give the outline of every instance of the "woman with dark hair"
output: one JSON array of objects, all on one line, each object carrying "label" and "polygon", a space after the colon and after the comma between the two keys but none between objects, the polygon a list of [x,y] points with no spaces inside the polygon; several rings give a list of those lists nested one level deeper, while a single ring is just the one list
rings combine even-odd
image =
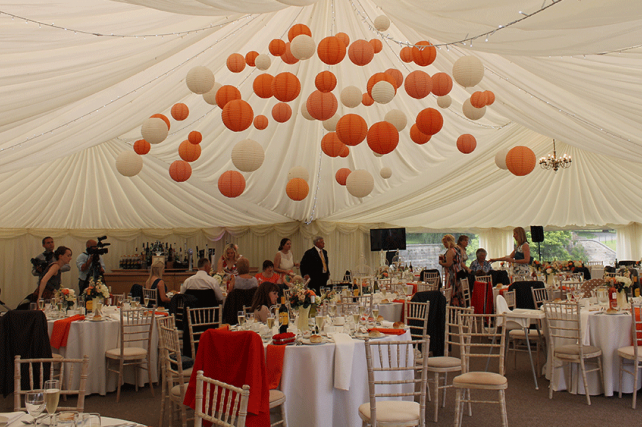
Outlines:
[{"label": "woman with dark hair", "polygon": [[300,264],[294,261],[293,253],[291,251],[291,240],[287,238],[283,238],[280,243],[277,254],[275,255],[274,264],[274,269],[277,273],[281,274],[282,278],[286,275],[293,275],[294,273],[292,269],[296,266],[298,268]]},{"label": "woman with dark hair", "polygon": [[281,283],[281,276],[274,271],[274,264],[269,260],[264,260],[262,267],[262,272],[256,274],[255,277],[259,283],[268,282],[279,284]]},{"label": "woman with dark hair", "polygon": [[270,282],[263,282],[258,288],[254,295],[251,310],[254,314],[256,320],[265,323],[268,317],[270,307],[276,304],[278,296],[279,286]]},{"label": "woman with dark hair", "polygon": [[456,245],[455,249],[459,252],[461,261],[460,266],[460,270],[470,274],[470,269],[466,265],[466,261],[468,260],[468,256],[466,251],[469,241],[469,237],[466,235],[460,235],[457,241],[457,245]]},{"label": "woman with dark hair", "polygon": [[60,246],[53,252],[54,261],[49,264],[44,271],[37,290],[33,293],[36,301],[42,298],[48,299],[53,296],[54,291],[59,290],[61,286],[61,268],[65,265],[69,264],[72,256],[72,250],[64,246]]},{"label": "woman with dark hair", "polygon": [[516,227],[513,231],[513,236],[516,242],[516,248],[511,254],[505,257],[493,259],[490,259],[489,262],[502,261],[508,262],[513,264],[513,275],[530,275],[530,267],[531,259],[530,248],[526,236],[525,230],[521,227]]}]

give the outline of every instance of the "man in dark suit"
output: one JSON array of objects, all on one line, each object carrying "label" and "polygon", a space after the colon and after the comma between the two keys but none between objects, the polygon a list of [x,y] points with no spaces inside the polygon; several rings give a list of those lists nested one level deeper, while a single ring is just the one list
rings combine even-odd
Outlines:
[{"label": "man in dark suit", "polygon": [[308,286],[309,288],[314,290],[317,295],[319,294],[320,287],[325,286],[330,276],[328,265],[328,257],[327,253],[324,249],[324,239],[317,235],[313,240],[314,247],[305,252],[300,264],[300,270],[305,279],[310,279]]}]

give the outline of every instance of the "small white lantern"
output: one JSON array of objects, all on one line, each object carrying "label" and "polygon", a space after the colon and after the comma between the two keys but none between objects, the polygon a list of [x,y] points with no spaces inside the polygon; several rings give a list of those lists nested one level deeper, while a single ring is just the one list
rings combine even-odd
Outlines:
[{"label": "small white lantern", "polygon": [[387,113],[384,117],[385,121],[390,123],[400,132],[406,127],[407,123],[407,118],[405,114],[401,111],[397,109],[393,109]]},{"label": "small white lantern", "polygon": [[495,160],[496,165],[501,169],[506,170],[508,169],[506,163],[506,157],[510,149],[506,148],[501,150],[496,153]]},{"label": "small white lantern", "polygon": [[452,103],[452,99],[450,95],[444,95],[446,96],[441,96],[437,98],[437,104],[440,108],[445,109],[449,108]]},{"label": "small white lantern", "polygon": [[303,102],[301,106],[301,113],[305,119],[312,121],[316,120],[309,114],[309,113],[307,109],[307,103],[305,102]]},{"label": "small white lantern", "polygon": [[256,141],[249,139],[245,139],[235,144],[231,154],[231,158],[234,166],[243,172],[252,172],[258,169],[263,163],[265,155],[262,146]]},{"label": "small white lantern", "polygon": [[165,121],[159,118],[147,118],[143,123],[141,127],[141,134],[144,139],[151,144],[157,144],[163,141],[167,138],[169,130]]},{"label": "small white lantern", "polygon": [[123,151],[117,156],[116,163],[116,168],[120,174],[127,177],[131,177],[136,175],[142,170],[143,164],[143,157],[134,152],[127,150],[128,151]]},{"label": "small white lantern", "polygon": [[215,82],[215,77],[211,70],[204,66],[196,66],[189,71],[186,77],[186,83],[189,89],[194,93],[198,94],[202,94],[206,93],[211,90]]},{"label": "small white lantern", "polygon": [[387,167],[383,167],[380,171],[381,178],[388,179],[392,176],[392,172],[391,168]]},{"label": "small white lantern", "polygon": [[205,102],[211,105],[217,105],[216,100],[216,95],[217,91],[223,86],[219,83],[215,82],[211,90],[207,92],[202,95]]},{"label": "small white lantern", "polygon": [[287,180],[289,181],[294,178],[300,178],[306,181],[307,183],[309,180],[309,174],[306,168],[305,168],[301,166],[296,166],[292,168],[291,168],[288,173]]},{"label": "small white lantern", "polygon": [[264,71],[270,68],[271,62],[271,58],[266,54],[259,54],[255,59],[255,65],[258,70]]},{"label": "small white lantern", "polygon": [[386,104],[390,102],[394,98],[395,94],[395,88],[390,82],[386,81],[379,81],[373,86],[371,91],[373,100],[380,104]]},{"label": "small white lantern", "polygon": [[343,105],[349,108],[354,108],[360,105],[362,100],[362,92],[358,87],[354,86],[348,86],[342,90],[340,96],[341,101]]},{"label": "small white lantern", "polygon": [[336,126],[338,121],[341,117],[340,113],[335,113],[335,115],[329,119],[322,122],[324,127],[328,132],[332,132],[336,131]]},{"label": "small white lantern", "polygon": [[471,87],[480,83],[484,75],[484,67],[481,61],[477,57],[471,56],[465,56],[458,59],[453,66],[453,79],[463,87]]},{"label": "small white lantern", "polygon": [[316,44],[313,38],[305,34],[300,34],[291,41],[290,48],[292,55],[296,58],[300,60],[306,60],[310,58],[315,54],[316,50]]},{"label": "small white lantern", "polygon": [[486,107],[478,108],[473,107],[469,98],[464,103],[462,107],[463,114],[470,120],[477,120],[483,117],[486,111]]},{"label": "small white lantern", "polygon": [[390,26],[390,20],[387,16],[383,15],[380,15],[376,17],[374,21],[374,25],[375,29],[382,32],[387,30]]},{"label": "small white lantern", "polygon": [[368,196],[374,188],[374,179],[370,173],[366,170],[361,169],[351,172],[346,181],[346,186],[349,193],[355,197],[359,197],[360,198]]}]

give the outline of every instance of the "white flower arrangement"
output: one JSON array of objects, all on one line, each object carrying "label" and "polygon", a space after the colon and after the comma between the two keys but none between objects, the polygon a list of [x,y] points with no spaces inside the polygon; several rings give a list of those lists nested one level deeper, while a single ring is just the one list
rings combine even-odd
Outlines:
[{"label": "white flower arrangement", "polygon": [[95,282],[93,276],[89,282],[88,286],[85,291],[86,297],[91,299],[96,298],[109,298],[110,296],[109,290],[107,286],[102,283],[101,277]]}]

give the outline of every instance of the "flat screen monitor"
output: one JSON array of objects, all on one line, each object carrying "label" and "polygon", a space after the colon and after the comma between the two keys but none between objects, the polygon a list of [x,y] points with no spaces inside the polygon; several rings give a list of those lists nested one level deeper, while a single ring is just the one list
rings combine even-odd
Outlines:
[{"label": "flat screen monitor", "polygon": [[392,228],[390,229],[371,229],[370,233],[371,251],[378,251],[383,250],[387,251],[398,250],[406,250],[406,237],[405,228]]}]

